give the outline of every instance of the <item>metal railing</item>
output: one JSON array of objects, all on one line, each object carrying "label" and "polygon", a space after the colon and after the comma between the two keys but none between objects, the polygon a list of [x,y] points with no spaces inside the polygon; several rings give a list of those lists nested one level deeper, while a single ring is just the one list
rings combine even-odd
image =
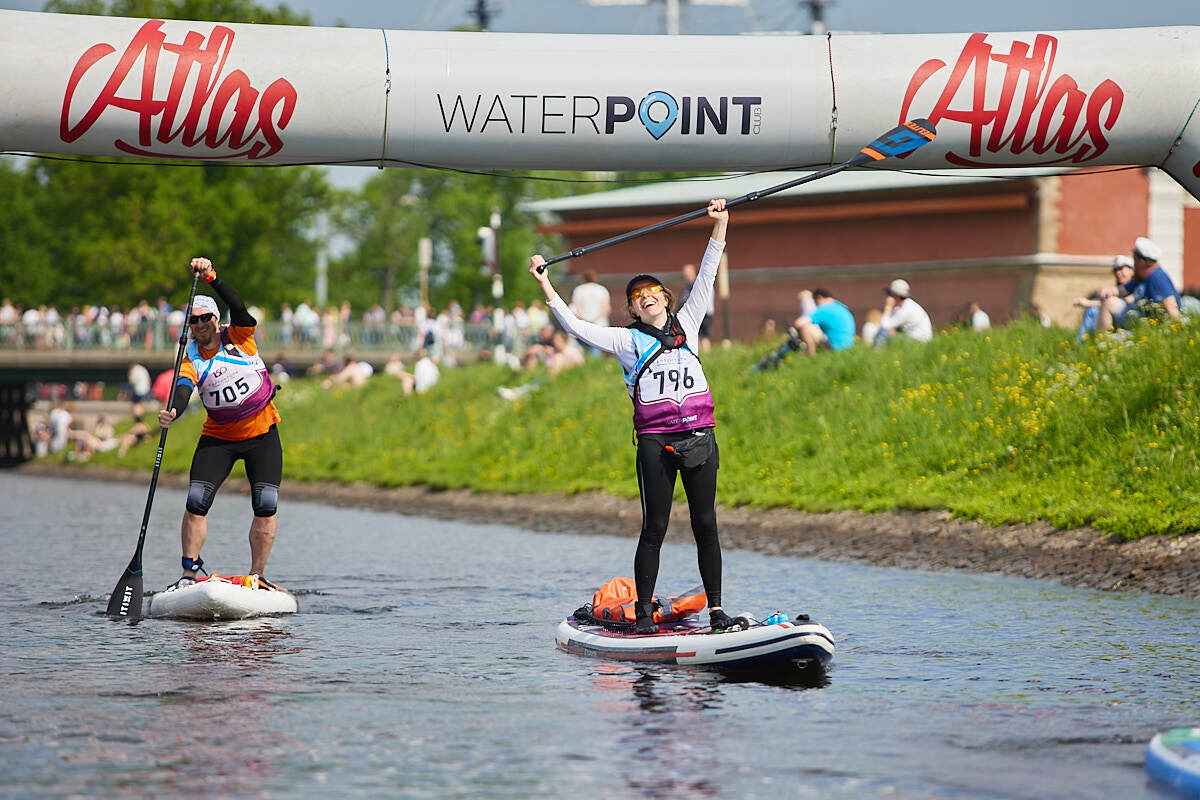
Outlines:
[{"label": "metal railing", "polygon": [[[412,353],[424,347],[439,352],[477,351],[503,344],[509,352],[524,353],[534,335],[533,331],[524,330],[497,332],[490,323],[463,323],[438,332],[429,342],[417,326],[391,323],[350,322],[330,331],[321,326],[305,327],[274,321],[259,323],[256,336],[260,351],[266,354],[272,350],[353,351],[357,353]],[[142,322],[135,327],[113,330],[106,326],[75,325],[68,323],[27,326],[21,323],[0,326],[0,350],[90,350],[144,352],[173,351],[178,342],[179,328],[162,320]]]}]

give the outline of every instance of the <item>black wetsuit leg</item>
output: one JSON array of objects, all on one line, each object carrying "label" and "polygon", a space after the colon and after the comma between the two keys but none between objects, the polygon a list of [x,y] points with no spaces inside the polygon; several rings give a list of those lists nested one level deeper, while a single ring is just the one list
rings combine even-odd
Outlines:
[{"label": "black wetsuit leg", "polygon": [[217,490],[229,474],[238,457],[233,445],[237,444],[206,435],[202,435],[197,444],[190,467],[187,507],[190,512],[204,517],[212,503]]},{"label": "black wetsuit leg", "polygon": [[720,606],[722,587],[722,554],[719,540],[715,507],[719,461],[716,442],[714,441],[712,455],[706,463],[694,469],[681,470],[682,481],[688,501],[691,525],[696,545],[699,570],[709,606]]},{"label": "black wetsuit leg", "polygon": [[[659,554],[668,526],[676,477],[680,473],[673,456],[665,451],[657,437],[643,436],[637,440],[637,469],[643,514],[643,522],[634,562],[635,581],[639,600],[648,601],[652,599],[659,568]],[[702,466],[681,472],[688,501],[700,572],[711,605],[719,605],[721,589],[721,555],[716,523],[715,505],[718,459],[714,444],[714,455]]]},{"label": "black wetsuit leg", "polygon": [[[247,478],[252,490],[252,503],[257,507],[264,491],[271,492],[277,497],[282,477],[282,447],[277,427],[273,424],[267,432],[244,442],[247,446],[243,455]],[[274,502],[268,504],[273,508]]]},{"label": "black wetsuit leg", "polygon": [[[201,436],[194,454],[190,471],[191,490],[189,494],[189,502],[194,506],[193,513],[205,514],[218,488],[228,476],[235,462],[240,459],[244,460],[248,482],[253,490],[260,490],[263,485],[271,486],[278,490],[282,473],[282,449],[276,426],[272,426],[268,432],[244,441],[228,441],[205,435]],[[202,503],[192,499],[193,495],[206,501]]]}]

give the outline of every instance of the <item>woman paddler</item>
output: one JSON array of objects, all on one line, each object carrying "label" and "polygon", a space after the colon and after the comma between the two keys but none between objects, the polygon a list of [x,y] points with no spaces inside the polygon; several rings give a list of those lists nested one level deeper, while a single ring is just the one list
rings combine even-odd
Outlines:
[{"label": "woman paddler", "polygon": [[635,276],[626,286],[627,308],[635,323],[628,327],[600,326],[577,318],[551,285],[547,272],[537,269],[546,263],[542,255],[531,256],[530,272],[542,287],[550,307],[565,331],[592,347],[616,356],[624,371],[626,387],[633,402],[637,445],[636,466],[644,517],[634,563],[636,596],[636,631],[643,634],[658,632],[652,616],[652,600],[659,567],[659,552],[667,530],[677,475],[682,475],[712,627],[719,630],[734,624],[721,605],[721,554],[716,521],[715,503],[718,455],[714,434],[714,402],[696,350],[700,325],[706,314],[725,241],[728,217],[724,199],[712,199],[706,211],[715,223],[693,289],[678,313],[672,313],[674,296],[657,278],[644,274]]}]

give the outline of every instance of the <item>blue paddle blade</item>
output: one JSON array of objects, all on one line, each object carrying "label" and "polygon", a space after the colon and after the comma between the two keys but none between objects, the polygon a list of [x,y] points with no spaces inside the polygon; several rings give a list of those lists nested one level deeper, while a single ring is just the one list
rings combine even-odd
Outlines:
[{"label": "blue paddle blade", "polygon": [[934,126],[927,118],[906,121],[861,149],[860,153],[874,160],[882,160],[889,157],[896,157],[905,155],[932,141],[937,134]]}]

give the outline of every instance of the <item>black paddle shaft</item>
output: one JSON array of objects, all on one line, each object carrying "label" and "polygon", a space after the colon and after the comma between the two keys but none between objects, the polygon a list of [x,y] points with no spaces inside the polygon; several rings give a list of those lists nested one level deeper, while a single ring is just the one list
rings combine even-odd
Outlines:
[{"label": "black paddle shaft", "polygon": [[[904,155],[933,140],[936,134],[933,124],[926,118],[904,123],[881,136],[849,160],[783,183],[727,200],[726,208],[748,203],[795,186],[821,179],[850,168],[862,166],[895,155]],[[582,247],[574,249],[549,259],[537,268],[541,274],[547,266],[617,244],[679,224],[706,216],[707,207]]]},{"label": "black paddle shaft", "polygon": [[[701,218],[707,215],[706,207],[585,246],[576,248],[547,260],[537,271],[542,272],[549,265],[572,258],[580,257],[594,251],[615,245],[689,221]],[[727,200],[726,209],[751,202],[789,188],[829,176],[849,168],[872,162],[874,159],[864,154],[860,154],[850,160],[784,183]]]},{"label": "black paddle shaft", "polygon": [[[114,589],[108,605],[107,616],[114,619],[140,619],[143,596],[142,565],[142,554],[154,496],[164,452],[168,428],[162,428],[136,549],[122,577]],[[174,393],[187,343],[189,320],[199,280],[198,270],[192,284],[180,334],[169,392]],[[172,396],[168,395],[167,406],[169,410]]]}]

